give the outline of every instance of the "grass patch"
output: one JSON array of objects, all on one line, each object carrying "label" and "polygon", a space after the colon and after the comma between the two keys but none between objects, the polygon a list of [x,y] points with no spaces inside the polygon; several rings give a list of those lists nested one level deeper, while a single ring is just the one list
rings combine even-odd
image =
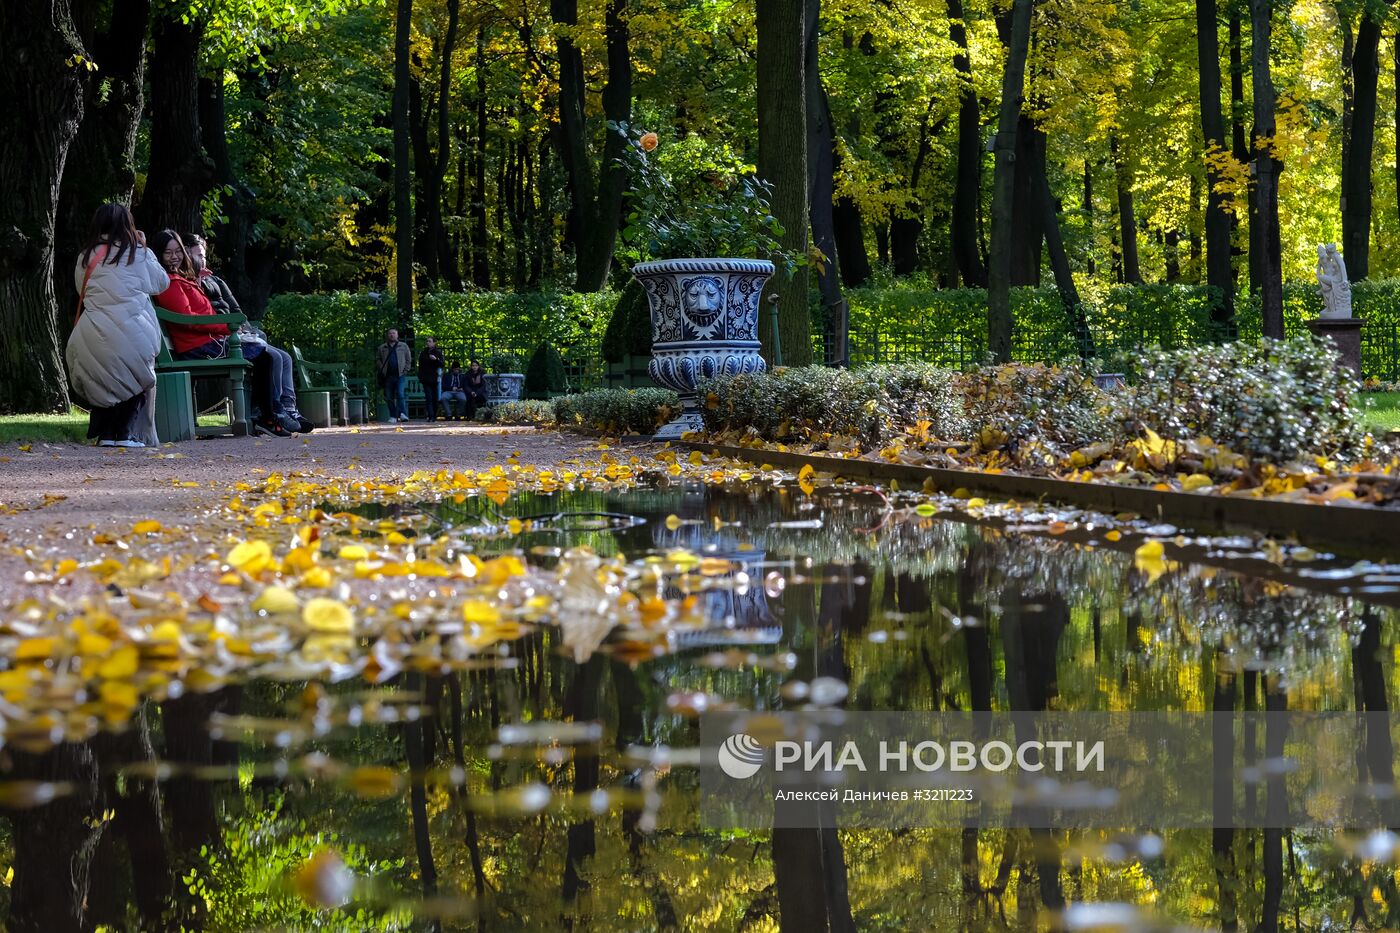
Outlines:
[{"label": "grass patch", "polygon": [[[40,414],[0,415],[0,445],[14,443],[87,443],[88,412],[75,407],[66,414]],[[205,415],[197,418],[198,426],[214,426],[227,424],[228,419],[220,415]]]},{"label": "grass patch", "polygon": [[40,442],[60,443],[65,442],[82,443],[87,437],[88,413],[74,407],[68,414],[29,414],[0,416],[0,444]]},{"label": "grass patch", "polygon": [[1367,429],[1376,434],[1383,434],[1389,431],[1400,430],[1400,392],[1363,393],[1359,398],[1363,406],[1363,421]]}]

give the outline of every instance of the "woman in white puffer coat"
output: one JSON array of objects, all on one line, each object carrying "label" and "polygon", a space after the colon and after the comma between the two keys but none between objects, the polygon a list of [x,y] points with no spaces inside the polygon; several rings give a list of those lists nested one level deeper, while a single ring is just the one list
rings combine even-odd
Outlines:
[{"label": "woman in white puffer coat", "polygon": [[80,314],[67,344],[66,359],[73,389],[91,408],[88,436],[97,438],[101,446],[139,447],[158,445],[154,427],[155,359],[161,347],[159,326],[150,297],[167,289],[170,281],[158,258],[146,247],[144,235],[136,229],[130,210],[120,204],[108,204],[98,209],[92,221],[88,243],[75,264],[75,282],[81,295]]}]

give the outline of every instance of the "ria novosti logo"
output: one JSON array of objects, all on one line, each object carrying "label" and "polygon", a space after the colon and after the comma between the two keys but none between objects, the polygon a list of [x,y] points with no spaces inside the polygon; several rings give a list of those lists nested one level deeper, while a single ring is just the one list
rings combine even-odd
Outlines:
[{"label": "ria novosti logo", "polygon": [[735,779],[746,779],[751,777],[761,769],[765,757],[763,748],[758,741],[746,733],[739,732],[729,736],[721,745],[718,751],[719,765],[726,775]]}]

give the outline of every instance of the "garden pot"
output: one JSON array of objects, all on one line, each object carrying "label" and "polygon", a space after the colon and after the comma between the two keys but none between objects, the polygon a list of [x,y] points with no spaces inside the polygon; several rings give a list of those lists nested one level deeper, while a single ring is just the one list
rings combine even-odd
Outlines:
[{"label": "garden pot", "polygon": [[523,390],[524,374],[516,373],[504,373],[500,374],[484,374],[485,386],[489,404],[496,405],[504,402],[520,400]]},{"label": "garden pot", "polygon": [[774,271],[773,263],[765,260],[698,258],[644,262],[631,270],[646,292],[650,308],[653,344],[648,372],[654,382],[679,394],[683,412],[655,434],[658,440],[678,440],[684,432],[703,430],[697,386],[701,379],[765,371],[766,364],[759,352],[759,301],[764,284]]}]

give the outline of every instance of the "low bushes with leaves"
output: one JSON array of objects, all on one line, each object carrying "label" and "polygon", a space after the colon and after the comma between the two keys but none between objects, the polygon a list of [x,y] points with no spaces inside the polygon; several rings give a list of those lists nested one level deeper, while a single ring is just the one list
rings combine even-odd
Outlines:
[{"label": "low bushes with leaves", "polygon": [[639,388],[635,389],[602,389],[558,397],[553,402],[554,417],[559,426],[574,426],[601,431],[624,433],[653,433],[680,412],[679,397],[673,391],[656,388]]},{"label": "low bushes with leaves", "polygon": [[820,367],[780,368],[768,373],[750,374],[704,381],[699,387],[706,425],[710,430],[751,429],[764,439],[773,441],[848,438],[868,447],[911,426],[926,436],[945,437],[966,434],[968,427],[959,399],[953,389],[954,372],[928,364],[872,365],[849,370]]},{"label": "low bushes with leaves", "polygon": [[553,405],[549,401],[528,399],[527,400],[502,402],[492,407],[492,420],[499,424],[512,425],[549,425],[554,423],[555,417]]},{"label": "low bushes with leaves", "polygon": [[[926,364],[877,365],[848,370],[808,367],[711,380],[703,384],[705,427],[715,437],[810,445],[814,449],[878,451],[892,457],[915,447],[953,462],[957,457],[982,458],[968,465],[1047,470],[1083,468],[1115,460],[1165,472],[1187,457],[1187,444],[1217,452],[1211,463],[1230,464],[1355,460],[1367,451],[1355,379],[1339,367],[1333,346],[1308,336],[1285,341],[1249,341],[1143,354],[1136,383],[1122,389],[1100,390],[1091,371],[1079,365],[1013,364],[986,366],[960,373]],[[1136,454],[1150,444],[1149,464]]]}]

